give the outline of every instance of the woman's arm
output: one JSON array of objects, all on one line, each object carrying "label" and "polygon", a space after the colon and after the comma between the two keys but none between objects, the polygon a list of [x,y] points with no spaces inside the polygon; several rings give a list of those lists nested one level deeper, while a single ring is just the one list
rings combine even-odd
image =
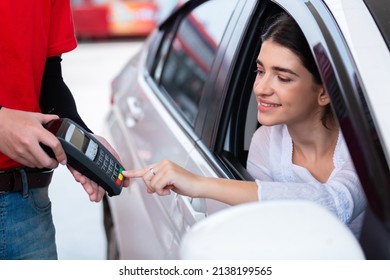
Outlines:
[{"label": "woman's arm", "polygon": [[210,178],[197,175],[190,172],[170,161],[165,160],[138,170],[128,170],[123,172],[123,176],[130,178],[142,177],[148,189],[148,193],[156,193],[160,195],[169,195],[173,191],[179,194],[191,197],[202,198],[208,198],[217,200],[231,205],[258,200],[257,195],[257,186],[255,182],[242,181],[217,178]]}]

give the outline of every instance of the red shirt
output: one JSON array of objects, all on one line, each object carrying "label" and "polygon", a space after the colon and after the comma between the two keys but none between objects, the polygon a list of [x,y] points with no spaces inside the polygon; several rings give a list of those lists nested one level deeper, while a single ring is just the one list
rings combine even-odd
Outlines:
[{"label": "red shirt", "polygon": [[[69,0],[0,0],[0,105],[4,107],[21,110],[35,112],[40,112],[39,103],[39,99],[43,73],[46,60],[47,57],[56,56],[72,50],[78,45],[75,37],[70,4]],[[0,152],[0,170],[8,169],[20,166],[20,164],[11,160]]]}]

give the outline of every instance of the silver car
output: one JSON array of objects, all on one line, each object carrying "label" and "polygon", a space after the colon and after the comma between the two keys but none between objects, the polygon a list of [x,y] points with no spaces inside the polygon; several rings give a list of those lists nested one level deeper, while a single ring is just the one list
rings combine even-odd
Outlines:
[{"label": "silver car", "polygon": [[[140,53],[130,60],[112,83],[112,106],[106,121],[106,136],[120,153],[126,169],[138,168],[165,159],[172,160],[193,172],[205,176],[252,180],[246,169],[246,161],[250,139],[258,125],[256,117],[257,110],[252,91],[256,58],[261,44],[260,33],[268,18],[281,10],[286,10],[300,25],[311,47],[324,82],[331,97],[334,111],[338,119],[367,198],[368,204],[361,236],[358,243],[366,259],[390,258],[390,84],[390,29],[389,16],[390,2],[385,0],[220,0],[192,0],[181,3],[172,13],[148,38]],[[108,244],[108,259],[179,259],[182,238],[194,225],[230,206],[208,199],[197,199],[174,194],[162,197],[148,194],[142,180],[133,179],[129,188],[123,190],[120,196],[108,197],[104,200],[105,222]],[[256,224],[258,219],[248,222]]]}]

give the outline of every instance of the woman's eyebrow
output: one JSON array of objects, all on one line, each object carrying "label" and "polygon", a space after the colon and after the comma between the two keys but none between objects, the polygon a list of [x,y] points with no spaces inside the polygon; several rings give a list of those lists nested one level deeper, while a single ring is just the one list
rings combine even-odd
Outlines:
[{"label": "woman's eyebrow", "polygon": [[[288,73],[293,75],[299,77],[299,75],[293,71],[287,68],[285,68],[278,66],[274,66],[271,68],[275,71]],[[263,63],[258,59],[257,58],[256,62],[258,66],[262,66],[263,68]]]}]

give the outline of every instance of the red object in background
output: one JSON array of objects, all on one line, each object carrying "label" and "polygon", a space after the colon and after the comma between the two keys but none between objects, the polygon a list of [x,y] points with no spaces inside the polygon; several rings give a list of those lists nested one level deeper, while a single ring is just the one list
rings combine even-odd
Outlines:
[{"label": "red object in background", "polygon": [[92,37],[97,38],[104,38],[109,36],[108,11],[108,6],[100,6],[86,5],[82,6],[73,8],[73,14],[76,33],[76,36],[80,38],[88,38]]},{"label": "red object in background", "polygon": [[102,38],[122,36],[147,36],[154,28],[156,24],[157,5],[152,1],[109,0],[103,1],[84,0],[74,1],[72,3],[72,7],[76,33],[77,38]]}]

